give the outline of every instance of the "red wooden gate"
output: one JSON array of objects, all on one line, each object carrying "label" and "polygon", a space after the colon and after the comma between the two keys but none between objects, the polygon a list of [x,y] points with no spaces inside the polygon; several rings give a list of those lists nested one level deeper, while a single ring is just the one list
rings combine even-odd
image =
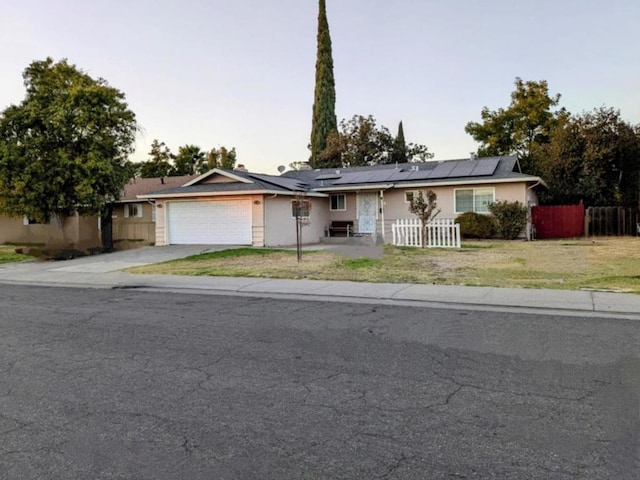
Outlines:
[{"label": "red wooden gate", "polygon": [[535,228],[535,238],[543,239],[560,238],[570,238],[579,237],[584,234],[584,220],[585,214],[584,205],[559,206],[538,206],[532,207],[531,212],[532,223]]}]

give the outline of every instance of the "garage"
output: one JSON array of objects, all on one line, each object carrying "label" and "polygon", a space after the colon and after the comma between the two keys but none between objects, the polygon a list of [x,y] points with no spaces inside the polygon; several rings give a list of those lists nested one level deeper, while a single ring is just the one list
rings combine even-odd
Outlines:
[{"label": "garage", "polygon": [[239,245],[252,245],[251,200],[221,200],[219,201],[191,201],[167,202],[167,216],[168,244]]}]

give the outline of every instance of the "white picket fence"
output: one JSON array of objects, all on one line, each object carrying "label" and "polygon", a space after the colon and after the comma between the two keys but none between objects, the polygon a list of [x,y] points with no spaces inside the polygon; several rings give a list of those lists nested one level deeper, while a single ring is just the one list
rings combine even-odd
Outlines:
[{"label": "white picket fence", "polygon": [[[426,247],[431,248],[461,248],[459,224],[455,224],[454,219],[435,219],[427,224],[427,237]],[[397,219],[392,225],[393,241],[393,245],[402,246],[421,247],[423,243],[422,227],[419,219],[415,218]]]}]

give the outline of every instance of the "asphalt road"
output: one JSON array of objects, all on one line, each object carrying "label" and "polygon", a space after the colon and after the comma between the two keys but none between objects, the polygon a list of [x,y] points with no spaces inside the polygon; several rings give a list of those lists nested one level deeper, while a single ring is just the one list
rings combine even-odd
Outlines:
[{"label": "asphalt road", "polygon": [[0,286],[0,479],[342,479],[640,479],[640,322],[628,320],[561,317],[466,310],[420,308],[133,291]]}]

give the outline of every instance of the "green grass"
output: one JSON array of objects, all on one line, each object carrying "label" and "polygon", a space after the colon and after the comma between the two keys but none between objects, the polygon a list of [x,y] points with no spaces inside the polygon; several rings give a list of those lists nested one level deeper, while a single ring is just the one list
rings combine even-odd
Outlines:
[{"label": "green grass", "polygon": [[184,260],[191,261],[199,261],[221,259],[244,257],[262,257],[275,254],[281,254],[296,255],[296,252],[291,250],[262,248],[252,248],[246,247],[244,248],[230,249],[193,255],[183,259],[173,260],[166,263],[175,262],[179,262]]},{"label": "green grass", "polygon": [[352,258],[346,259],[342,261],[342,267],[350,269],[363,269],[381,266],[382,262],[380,260],[363,257],[359,258]]},{"label": "green grass", "polygon": [[27,260],[31,258],[31,257],[25,254],[16,253],[17,246],[7,244],[3,245],[0,245],[0,264],[19,262]]},{"label": "green grass", "polygon": [[462,242],[461,245],[461,249],[489,249],[494,248],[500,244],[487,242],[485,243],[472,243]]}]

